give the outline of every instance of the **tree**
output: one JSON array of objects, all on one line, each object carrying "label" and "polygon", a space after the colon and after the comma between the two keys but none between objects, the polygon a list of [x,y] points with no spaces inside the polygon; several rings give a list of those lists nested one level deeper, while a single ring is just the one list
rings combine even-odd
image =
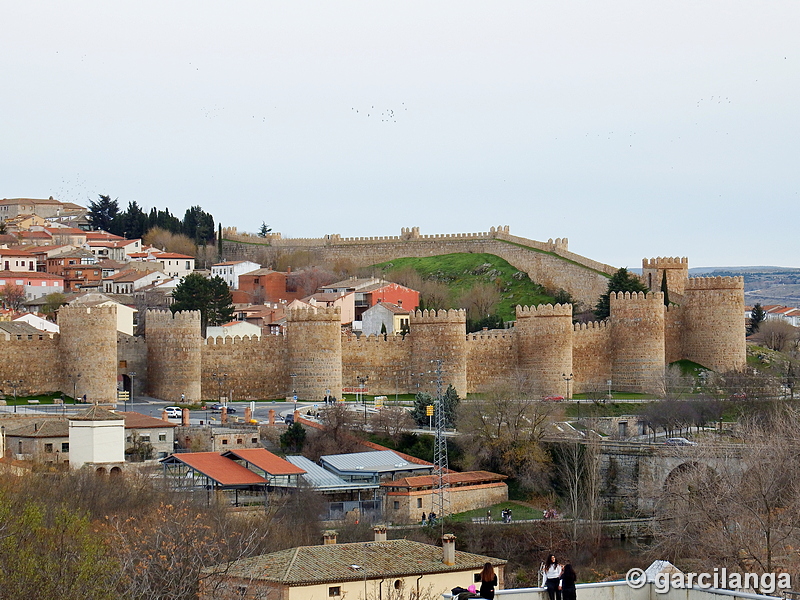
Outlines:
[{"label": "tree", "polygon": [[127,210],[121,215],[121,219],[125,237],[129,239],[141,238],[148,231],[148,216],[136,201],[129,202]]},{"label": "tree", "polygon": [[669,298],[669,292],[668,288],[667,273],[664,269],[662,275],[661,287],[661,291],[663,294],[664,305],[668,307],[670,303]]},{"label": "tree", "polygon": [[762,322],[766,321],[766,314],[760,303],[755,303],[751,311],[751,315],[748,323],[747,334],[751,335],[757,332]]},{"label": "tree", "polygon": [[119,213],[118,199],[112,200],[110,196],[101,194],[97,202],[89,201],[89,209],[87,213],[87,218],[92,228],[106,231],[112,233],[117,234],[122,233],[117,231],[120,224],[118,219]]},{"label": "tree", "polygon": [[502,298],[500,293],[496,286],[490,284],[480,283],[473,286],[462,295],[459,300],[459,307],[466,309],[468,318],[475,320],[483,319],[489,317],[495,313],[497,306]]},{"label": "tree", "polygon": [[760,324],[755,335],[759,343],[773,351],[782,352],[787,351],[798,337],[799,330],[788,322],[780,318],[766,320]]},{"label": "tree", "polygon": [[200,206],[194,206],[186,210],[181,226],[181,232],[189,238],[199,245],[205,245],[209,242],[214,242],[214,219],[212,215],[203,211]]},{"label": "tree", "polygon": [[610,314],[610,294],[613,292],[649,292],[648,288],[637,275],[630,273],[625,267],[621,268],[609,279],[607,292],[600,297],[594,311],[596,318],[600,320],[608,318]]},{"label": "tree", "polygon": [[266,238],[267,236],[272,230],[263,220],[258,233],[258,237]]},{"label": "tree", "polygon": [[15,311],[19,310],[22,304],[26,299],[24,287],[13,283],[9,281],[5,285],[0,292],[0,296],[2,296],[2,301],[4,306],[9,309]]},{"label": "tree", "polygon": [[191,239],[185,235],[178,233],[174,233],[160,226],[150,228],[143,237],[143,243],[172,252],[194,256],[197,252],[197,247]]},{"label": "tree", "polygon": [[59,292],[53,292],[45,297],[46,302],[43,306],[42,311],[49,319],[54,320],[59,308],[67,303],[64,294]]},{"label": "tree", "polygon": [[386,438],[396,442],[400,439],[402,435],[410,431],[414,426],[414,421],[407,410],[401,407],[387,406],[380,410],[370,418],[370,423],[372,431]]},{"label": "tree", "polygon": [[287,291],[293,291],[302,293],[304,295],[310,295],[316,292],[320,287],[334,282],[338,279],[336,275],[329,270],[318,267],[311,267],[299,271],[295,271],[290,274],[287,279]]},{"label": "tree", "polygon": [[302,451],[304,445],[306,440],[306,429],[299,423],[293,422],[280,437],[280,442],[281,448],[289,452],[297,453]]},{"label": "tree", "polygon": [[180,311],[200,311],[202,335],[205,337],[207,325],[219,325],[231,320],[234,310],[232,305],[230,291],[226,282],[219,277],[208,279],[197,273],[191,273],[182,279],[173,292],[173,304],[169,307],[173,314]]}]

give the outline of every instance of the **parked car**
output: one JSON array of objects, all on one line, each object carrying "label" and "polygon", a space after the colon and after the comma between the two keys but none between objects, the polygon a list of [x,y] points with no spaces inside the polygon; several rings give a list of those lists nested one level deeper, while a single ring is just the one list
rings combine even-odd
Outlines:
[{"label": "parked car", "polygon": [[168,418],[182,418],[182,409],[177,406],[168,406],[164,409],[166,413]]},{"label": "parked car", "polygon": [[743,400],[747,399],[747,394],[744,392],[739,392],[731,394],[730,399],[733,400]]},{"label": "parked car", "polygon": [[682,437],[677,437],[675,438],[669,438],[664,441],[665,445],[674,446],[695,446],[698,444],[695,442]]},{"label": "parked car", "polygon": [[564,400],[564,397],[559,395],[548,395],[550,396],[546,396],[542,399],[545,401],[553,401],[555,402]]},{"label": "parked car", "polygon": [[[224,407],[225,409],[226,405],[220,403],[216,403],[211,406],[211,410],[215,412],[221,412]],[[230,414],[236,413],[236,409],[229,405],[227,405],[227,409],[227,413]]]}]

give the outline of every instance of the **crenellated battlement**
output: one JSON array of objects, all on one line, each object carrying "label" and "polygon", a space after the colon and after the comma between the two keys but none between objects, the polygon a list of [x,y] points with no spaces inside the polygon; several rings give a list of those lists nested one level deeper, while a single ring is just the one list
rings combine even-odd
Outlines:
[{"label": "crenellated battlement", "polygon": [[348,344],[401,344],[406,342],[405,337],[399,334],[388,334],[384,336],[383,334],[371,335],[363,335],[359,336],[352,334],[342,334],[342,342]]},{"label": "crenellated battlement", "polygon": [[486,342],[498,340],[510,340],[512,341],[516,339],[516,332],[513,330],[500,330],[497,329],[493,330],[486,330],[467,334],[467,341]]},{"label": "crenellated battlement", "polygon": [[573,330],[577,333],[587,331],[592,331],[607,330],[609,326],[609,320],[608,319],[601,321],[593,321],[585,323],[577,323],[573,324]]},{"label": "crenellated battlement", "polygon": [[688,269],[688,257],[657,257],[655,258],[643,258],[642,263],[642,269]]},{"label": "crenellated battlement", "polygon": [[341,311],[340,307],[313,307],[309,308],[303,308],[291,309],[287,316],[287,322],[318,321],[341,321]]},{"label": "crenellated battlement", "polygon": [[463,309],[451,309],[447,310],[443,309],[437,310],[417,310],[410,313],[410,323],[413,329],[413,324],[428,324],[441,323],[466,324],[466,311]]},{"label": "crenellated battlement", "polygon": [[102,319],[105,317],[116,319],[117,310],[115,305],[105,306],[94,306],[90,307],[77,305],[72,306],[67,305],[61,307],[58,312],[58,320],[60,324],[65,319],[78,320],[96,320],[92,317]]},{"label": "crenellated battlement", "polygon": [[517,319],[533,317],[565,316],[572,317],[572,304],[542,304],[534,306],[516,306],[516,313]]},{"label": "crenellated battlement", "polygon": [[731,277],[715,276],[713,277],[691,277],[687,280],[685,288],[687,292],[691,291],[708,290],[744,290],[744,278],[740,276],[735,276]]},{"label": "crenellated battlement", "polygon": [[663,292],[651,292],[647,293],[643,292],[611,292],[610,299],[620,302],[624,302],[641,303],[641,302],[654,303],[659,302],[663,304]]},{"label": "crenellated battlement", "polygon": [[150,309],[146,313],[146,318],[147,328],[154,327],[174,327],[183,325],[194,326],[199,326],[201,322],[201,316],[200,311],[182,311],[174,313],[168,310]]}]

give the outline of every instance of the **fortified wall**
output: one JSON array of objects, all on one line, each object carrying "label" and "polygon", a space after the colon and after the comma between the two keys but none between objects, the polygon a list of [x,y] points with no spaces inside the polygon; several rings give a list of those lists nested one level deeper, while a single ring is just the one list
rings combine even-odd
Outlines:
[{"label": "fortified wall", "polygon": [[[516,324],[510,329],[466,334],[464,310],[416,311],[410,315],[410,332],[406,335],[358,337],[341,333],[339,308],[322,308],[290,311],[285,335],[202,339],[199,312],[147,311],[145,339],[117,335],[113,308],[62,308],[59,315],[62,334],[53,337],[43,334],[35,339],[0,339],[0,380],[21,381],[19,393],[61,390],[71,395],[74,384],[79,394],[104,402],[115,398],[117,377],[135,372],[136,391],[170,401],[203,401],[229,397],[237,400],[285,397],[297,393],[298,399],[320,401],[328,390],[339,397],[343,387],[357,386],[358,377],[367,377],[370,394],[436,392],[438,361],[441,365],[443,386],[453,385],[461,395],[511,383],[531,391],[533,397],[605,390],[609,379],[617,391],[662,392],[666,364],[685,358],[717,371],[741,369],[745,364],[744,283],[738,277],[679,278],[675,273],[688,271],[686,259],[648,259],[653,292],[611,294],[609,319],[601,322],[572,324],[572,305],[518,307]],[[665,306],[661,285],[665,271],[672,305]]]},{"label": "fortified wall", "polygon": [[569,251],[566,237],[542,242],[511,235],[508,226],[491,227],[488,232],[452,234],[421,235],[418,227],[402,228],[400,236],[389,236],[349,238],[334,234],[319,238],[284,238],[278,233],[269,234],[266,238],[238,234],[230,228],[224,232],[223,251],[226,259],[261,259],[265,256],[275,258],[282,252],[302,251],[309,253],[313,261],[333,264],[339,261],[350,261],[355,264],[365,266],[404,257],[424,257],[455,253],[487,253],[499,256],[521,271],[527,272],[533,280],[549,289],[565,289],[576,299],[588,306],[593,306],[599,296],[606,291],[608,278],[617,269]]}]

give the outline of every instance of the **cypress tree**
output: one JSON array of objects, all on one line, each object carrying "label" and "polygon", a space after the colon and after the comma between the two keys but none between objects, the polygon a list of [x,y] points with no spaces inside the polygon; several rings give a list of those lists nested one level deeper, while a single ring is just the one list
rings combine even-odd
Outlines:
[{"label": "cypress tree", "polygon": [[661,286],[661,291],[664,296],[664,305],[669,307],[669,295],[667,281],[667,277],[666,270],[663,270]]}]

